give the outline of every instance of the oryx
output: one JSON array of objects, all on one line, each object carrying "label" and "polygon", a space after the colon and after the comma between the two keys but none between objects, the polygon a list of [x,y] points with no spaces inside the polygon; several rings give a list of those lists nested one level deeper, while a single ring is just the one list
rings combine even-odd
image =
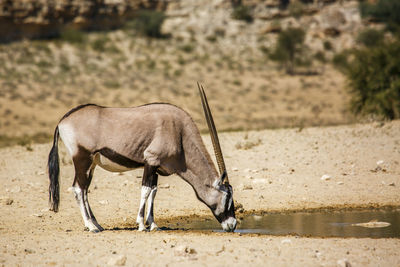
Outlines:
[{"label": "oryx", "polygon": [[[234,231],[236,223],[232,193],[232,188],[229,182],[215,126],[203,87],[198,84],[205,116],[210,132],[219,169],[218,173],[203,142],[198,129],[189,114],[183,110],[171,104],[156,103],[130,108],[112,108],[89,104],[78,106],[64,115],[55,129],[53,144],[48,160],[48,167],[50,183],[49,190],[49,197],[50,209],[57,213],[59,202],[59,171],[58,140],[60,136],[72,158],[75,170],[75,177],[73,183],[73,190],[83,218],[85,226],[90,232],[98,232],[104,230],[97,221],[89,205],[87,193],[91,182],[94,170],[97,165],[109,171],[120,172],[131,170],[140,167],[144,167],[142,182],[141,198],[137,221],[140,230],[145,230],[145,223],[149,225],[151,230],[156,229],[153,214],[153,203],[157,189],[158,174],[165,176],[177,174],[192,186],[198,199],[208,206],[225,231]],[[149,197],[146,221],[144,221],[145,205]]]}]

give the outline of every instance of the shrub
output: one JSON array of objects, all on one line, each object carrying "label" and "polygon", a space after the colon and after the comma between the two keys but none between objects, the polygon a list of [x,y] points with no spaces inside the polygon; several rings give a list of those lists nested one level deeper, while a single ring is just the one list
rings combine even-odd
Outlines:
[{"label": "shrub", "polygon": [[148,37],[157,38],[163,38],[166,36],[161,33],[161,28],[163,23],[165,19],[165,15],[163,12],[157,11],[145,10],[140,11],[135,19],[127,23],[127,27],[132,28],[138,32],[138,33]]},{"label": "shrub", "polygon": [[234,7],[233,11],[231,15],[232,19],[247,21],[245,22],[249,23],[253,22],[253,16],[250,7],[243,5],[239,5],[235,7]]},{"label": "shrub", "polygon": [[330,41],[326,40],[323,42],[323,45],[324,49],[328,51],[333,49],[332,43]]},{"label": "shrub", "polygon": [[375,29],[366,29],[359,34],[357,38],[357,42],[368,47],[372,47],[377,46],[382,44],[384,39],[384,33]]},{"label": "shrub", "polygon": [[386,23],[388,29],[392,31],[398,31],[400,27],[400,0],[378,0],[376,4],[371,4],[364,2],[360,2],[360,12],[363,17],[371,17],[379,21]]},{"label": "shrub", "polygon": [[304,11],[304,4],[302,2],[298,1],[291,1],[288,6],[289,14],[294,17],[296,18],[300,18],[303,15]]},{"label": "shrub", "polygon": [[321,51],[317,51],[314,55],[315,60],[320,61],[318,62],[324,63],[326,62],[326,58],[324,53]]},{"label": "shrub", "polygon": [[395,42],[386,43],[380,46],[370,48],[366,47],[353,52],[354,57],[351,61],[346,73],[349,83],[352,95],[351,108],[354,113],[363,115],[368,114],[375,114],[390,119],[396,119],[400,118],[400,56],[400,41],[393,41]]},{"label": "shrub", "polygon": [[287,73],[292,74],[294,73],[295,64],[301,60],[300,56],[304,53],[304,43],[305,33],[302,29],[298,28],[289,28],[283,31],[279,34],[277,43],[274,49],[270,55],[271,59],[282,63],[285,68]]},{"label": "shrub", "polygon": [[346,72],[349,67],[349,55],[350,53],[346,50],[339,53],[335,54],[332,60],[332,64],[339,70],[342,72]]},{"label": "shrub", "polygon": [[91,45],[94,50],[100,52],[104,52],[106,48],[107,43],[109,42],[109,38],[105,36],[102,36],[93,41]]},{"label": "shrub", "polygon": [[60,39],[66,42],[78,44],[84,43],[86,41],[87,37],[85,33],[79,30],[72,28],[68,27],[61,31],[60,35]]},{"label": "shrub", "polygon": [[186,53],[190,53],[194,51],[195,47],[193,44],[188,44],[190,43],[186,44],[185,44],[179,47],[179,49]]}]

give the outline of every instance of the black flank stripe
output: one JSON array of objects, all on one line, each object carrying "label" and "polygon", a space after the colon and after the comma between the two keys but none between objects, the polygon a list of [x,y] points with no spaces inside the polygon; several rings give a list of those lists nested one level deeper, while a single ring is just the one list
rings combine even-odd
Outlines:
[{"label": "black flank stripe", "polygon": [[142,163],[137,162],[131,159],[124,156],[109,148],[106,147],[99,150],[95,151],[95,153],[98,152],[105,157],[113,162],[118,164],[127,168],[136,168],[144,166],[144,164]]}]

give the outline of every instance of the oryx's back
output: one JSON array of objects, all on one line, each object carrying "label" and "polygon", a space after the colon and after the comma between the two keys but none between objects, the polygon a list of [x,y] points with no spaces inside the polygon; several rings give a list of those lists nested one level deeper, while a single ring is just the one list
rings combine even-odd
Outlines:
[{"label": "oryx's back", "polygon": [[168,104],[155,103],[131,108],[115,108],[103,107],[89,104],[77,107],[66,114],[61,120],[59,124],[60,134],[62,139],[72,156],[78,153],[78,149],[84,149],[92,153],[106,149],[115,152],[139,163],[144,163],[144,156],[146,149],[149,153],[156,152],[159,158],[167,158],[177,156],[180,152],[183,133],[186,127],[196,127],[190,116],[183,110],[175,106]]}]

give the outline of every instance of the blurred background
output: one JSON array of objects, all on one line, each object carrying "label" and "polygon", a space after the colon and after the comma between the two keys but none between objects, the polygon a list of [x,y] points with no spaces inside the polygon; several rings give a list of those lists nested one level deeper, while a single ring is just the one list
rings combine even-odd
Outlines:
[{"label": "blurred background", "polygon": [[199,80],[206,89],[217,127],[221,131],[233,131],[271,128],[321,126],[398,119],[400,114],[400,1],[396,0],[241,0],[173,0],[169,1],[135,0],[0,0],[0,147],[21,144],[29,149],[32,143],[48,142],[59,119],[69,110],[78,104],[91,103],[108,106],[130,107],[152,102],[170,102],[188,111],[202,130],[206,129],[196,85]]}]

